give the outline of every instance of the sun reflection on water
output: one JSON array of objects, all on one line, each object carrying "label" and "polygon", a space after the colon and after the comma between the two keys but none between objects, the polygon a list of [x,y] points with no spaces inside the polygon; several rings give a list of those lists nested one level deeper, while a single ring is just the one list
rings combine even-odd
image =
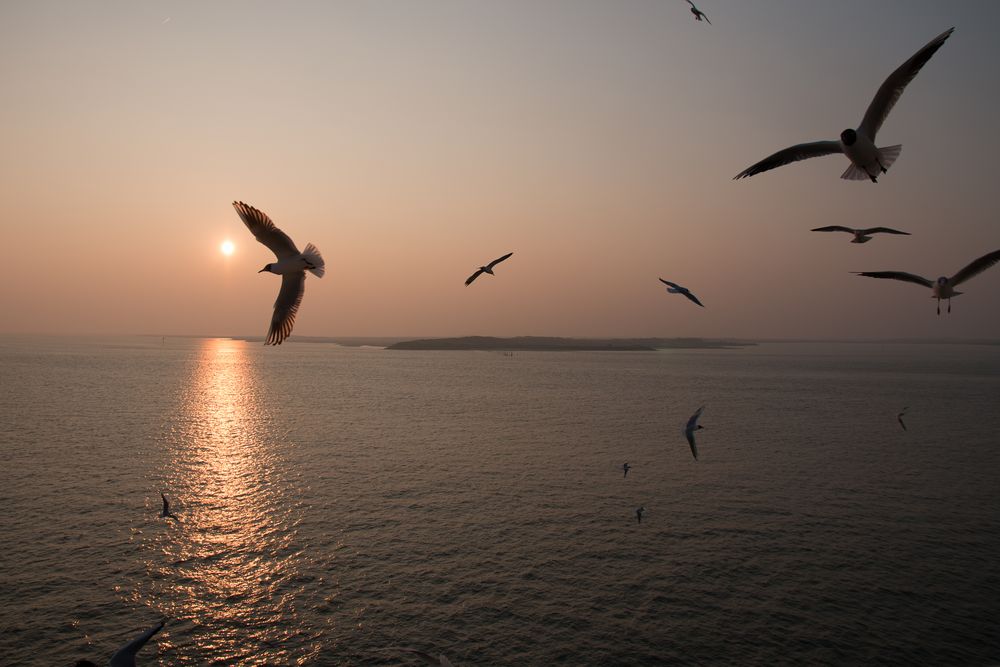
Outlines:
[{"label": "sun reflection on water", "polygon": [[[302,579],[298,574],[303,555],[294,546],[299,515],[280,455],[281,442],[268,412],[256,366],[245,342],[222,339],[204,340],[169,437],[170,458],[165,476],[173,509],[180,518],[157,533],[148,568],[156,606],[172,618],[187,621],[186,641],[179,642],[174,655],[191,653],[191,663],[203,664],[209,655],[217,664],[290,664],[305,660],[320,647],[310,633],[297,627],[294,600]],[[283,640],[291,633],[299,635],[294,658]],[[304,652],[302,640],[314,647]]]}]

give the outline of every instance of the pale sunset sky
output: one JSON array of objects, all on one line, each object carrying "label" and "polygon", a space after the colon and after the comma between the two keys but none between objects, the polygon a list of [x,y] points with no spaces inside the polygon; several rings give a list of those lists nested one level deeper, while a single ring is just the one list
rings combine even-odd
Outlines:
[{"label": "pale sunset sky", "polygon": [[[936,316],[929,289],[853,276],[850,271],[903,270],[934,279],[1000,247],[997,159],[1000,154],[1000,1],[704,0],[698,3],[714,25],[695,22],[683,0],[460,0],[269,2],[4,1],[0,4],[0,172],[5,278],[0,285],[1,333],[265,335],[281,278],[255,272],[274,257],[253,239],[230,205],[239,199],[263,210],[300,245],[316,243],[328,264],[324,279],[310,277],[293,336],[516,335],[811,338],[928,337],[1000,338],[1000,266],[964,284],[950,315]],[[828,139],[857,124],[885,76],[951,25],[956,31],[909,86],[879,132],[878,145],[904,144],[901,157],[877,185],[839,179],[849,162],[842,156],[821,157],[734,182],[734,174],[791,143]],[[810,233],[809,228],[832,224],[896,227],[913,233],[855,245],[846,234]],[[658,276],[688,286],[706,305],[705,310],[664,291]],[[513,257],[467,289],[462,281],[480,265],[511,250]],[[225,239],[236,244],[232,257],[219,252]]]}]

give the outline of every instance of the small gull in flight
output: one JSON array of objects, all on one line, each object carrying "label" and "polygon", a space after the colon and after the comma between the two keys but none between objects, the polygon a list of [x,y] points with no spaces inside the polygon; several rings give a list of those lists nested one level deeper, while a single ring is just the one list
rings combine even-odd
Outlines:
[{"label": "small gull in flight", "polygon": [[704,409],[703,405],[690,417],[686,425],[684,432],[695,460],[698,460],[698,453],[695,438],[695,431],[705,428],[697,423]]},{"label": "small gull in flight", "polygon": [[493,267],[512,256],[513,252],[510,252],[503,256],[494,260],[485,266],[482,266],[470,276],[466,280],[464,285],[468,286],[480,276],[483,272],[494,276]]},{"label": "small gull in flight", "polygon": [[[149,640],[151,638],[163,628],[165,623],[162,621],[120,648],[110,659],[106,667],[136,667],[136,655]],[[97,667],[96,663],[86,660],[79,660],[74,667]]]},{"label": "small gull in flight", "polygon": [[453,667],[453,663],[443,654],[436,656],[430,653],[416,649],[401,647],[395,650],[410,653],[421,659],[425,664],[440,667]]},{"label": "small gull in flight", "polygon": [[637,509],[636,510],[637,523],[641,524],[643,514],[647,511],[646,510],[644,506],[642,506]]},{"label": "small gull in flight", "polygon": [[948,299],[948,313],[951,309],[950,299],[963,293],[953,289],[1000,261],[1000,250],[996,250],[975,260],[949,278],[944,276],[940,277],[934,282],[926,278],[909,273],[896,271],[854,272],[858,275],[867,277],[898,280],[921,285],[932,289],[932,298],[937,298],[937,312],[940,316],[940,299]]},{"label": "small gull in flight", "polygon": [[903,430],[906,432],[907,428],[902,418],[906,413],[909,407],[904,407],[901,412],[898,412],[897,419]]},{"label": "small gull in flight", "polygon": [[623,478],[627,477],[628,473],[632,466],[627,462],[625,462],[622,467],[624,472]]},{"label": "small gull in flight", "polygon": [[832,225],[809,230],[815,232],[832,232],[837,231],[851,233],[855,237],[850,241],[851,243],[862,244],[868,242],[871,238],[871,234],[882,233],[901,235],[910,235],[910,233],[905,232],[885,227],[877,227],[862,229],[856,229],[838,225]]},{"label": "small gull in flight", "polygon": [[669,281],[659,278],[660,282],[661,282],[668,286],[667,291],[668,293],[677,294],[681,294],[691,301],[700,306],[704,307],[697,297],[686,288]]},{"label": "small gull in flight", "polygon": [[325,264],[319,250],[311,243],[307,244],[303,252],[299,252],[294,242],[270,220],[266,214],[251,206],[237,201],[233,205],[243,222],[259,242],[271,250],[279,261],[265,265],[258,273],[271,272],[282,276],[282,283],[274,306],[274,310],[265,345],[279,345],[290,335],[304,293],[305,271],[309,271],[320,278],[325,274]]},{"label": "small gull in flight", "polygon": [[177,516],[170,512],[169,503],[165,495],[161,491],[162,507],[160,518],[168,518],[172,519],[177,520]]},{"label": "small gull in flight", "polygon": [[704,21],[711,25],[711,22],[705,14],[699,9],[695,5],[691,0],[686,0],[691,6],[690,12],[695,16],[696,20],[701,21],[704,19]]},{"label": "small gull in flight", "polygon": [[887,116],[902,94],[905,88],[953,32],[954,28],[950,28],[927,44],[892,73],[878,90],[857,129],[846,129],[841,133],[839,141],[820,141],[795,145],[777,152],[739,173],[734,179],[746,178],[797,161],[842,152],[852,163],[840,177],[849,180],[860,180],[869,179],[873,182],[893,164],[901,150],[901,145],[878,148],[874,144],[876,135]]}]

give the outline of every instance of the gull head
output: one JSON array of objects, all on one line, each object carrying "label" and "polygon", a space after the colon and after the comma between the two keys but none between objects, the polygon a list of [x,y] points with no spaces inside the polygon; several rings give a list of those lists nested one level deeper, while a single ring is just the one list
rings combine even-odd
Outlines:
[{"label": "gull head", "polygon": [[262,269],[257,272],[259,273],[264,272],[268,272],[272,271],[272,266],[274,265],[270,263],[266,265],[265,265]]},{"label": "gull head", "polygon": [[853,129],[847,129],[842,132],[840,136],[842,143],[846,146],[852,146],[857,140],[857,132]]},{"label": "gull head", "polygon": [[943,286],[948,282],[948,278],[943,276],[937,279],[936,284],[939,286]]}]

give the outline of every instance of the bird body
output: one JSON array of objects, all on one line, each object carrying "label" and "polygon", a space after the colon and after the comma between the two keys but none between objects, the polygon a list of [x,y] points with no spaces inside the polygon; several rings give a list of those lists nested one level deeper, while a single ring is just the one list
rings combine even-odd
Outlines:
[{"label": "bird body", "polygon": [[686,288],[672,282],[659,278],[660,282],[668,286],[667,288],[667,292],[673,294],[680,294],[686,297],[686,298],[699,306],[704,307],[704,306],[697,297]]},{"label": "bird body", "polygon": [[642,507],[637,508],[636,512],[637,522],[641,524],[642,518],[642,517],[645,512],[646,511],[644,506],[640,506]]},{"label": "bird body", "polygon": [[690,417],[685,427],[684,433],[690,447],[693,456],[696,461],[698,458],[698,452],[695,437],[694,435],[696,431],[705,428],[697,423],[704,409],[703,405]]},{"label": "bird body", "polygon": [[952,276],[941,276],[935,281],[907,272],[895,271],[854,272],[858,275],[866,277],[897,280],[909,282],[931,288],[933,298],[937,299],[937,312],[940,316],[940,300],[948,299],[948,313],[951,311],[950,299],[964,293],[955,289],[955,288],[1000,261],[1000,249],[987,254],[975,260]]},{"label": "bird body", "polygon": [[311,243],[307,244],[304,251],[300,252],[292,240],[272,222],[268,216],[252,206],[236,201],[233,205],[241,219],[257,240],[273,252],[278,261],[267,264],[257,273],[268,272],[283,276],[266,339],[265,345],[279,345],[290,335],[304,292],[305,272],[309,271],[319,278],[325,274],[325,263],[319,250]]},{"label": "bird body", "polygon": [[706,14],[696,7],[692,0],[686,0],[690,6],[690,11],[694,16],[697,21],[704,21],[711,25],[711,22],[708,18]]},{"label": "bird body", "polygon": [[794,145],[773,154],[749,167],[733,178],[737,179],[746,178],[797,161],[837,153],[844,154],[851,162],[840,178],[850,180],[869,180],[873,182],[893,164],[901,152],[901,145],[878,148],[875,143],[876,135],[885,119],[902,94],[905,88],[954,31],[952,27],[929,42],[889,75],[883,83],[872,100],[859,126],[855,129],[848,128],[841,132],[839,141],[819,141]]},{"label": "bird body", "polygon": [[624,474],[622,478],[627,477],[628,473],[632,466],[628,463],[627,462],[623,464],[623,468]]},{"label": "bird body", "polygon": [[510,252],[494,260],[485,266],[482,266],[465,280],[465,285],[468,286],[479,277],[482,273],[486,273],[490,275],[494,275],[493,268],[500,263],[512,256],[513,252]]}]

